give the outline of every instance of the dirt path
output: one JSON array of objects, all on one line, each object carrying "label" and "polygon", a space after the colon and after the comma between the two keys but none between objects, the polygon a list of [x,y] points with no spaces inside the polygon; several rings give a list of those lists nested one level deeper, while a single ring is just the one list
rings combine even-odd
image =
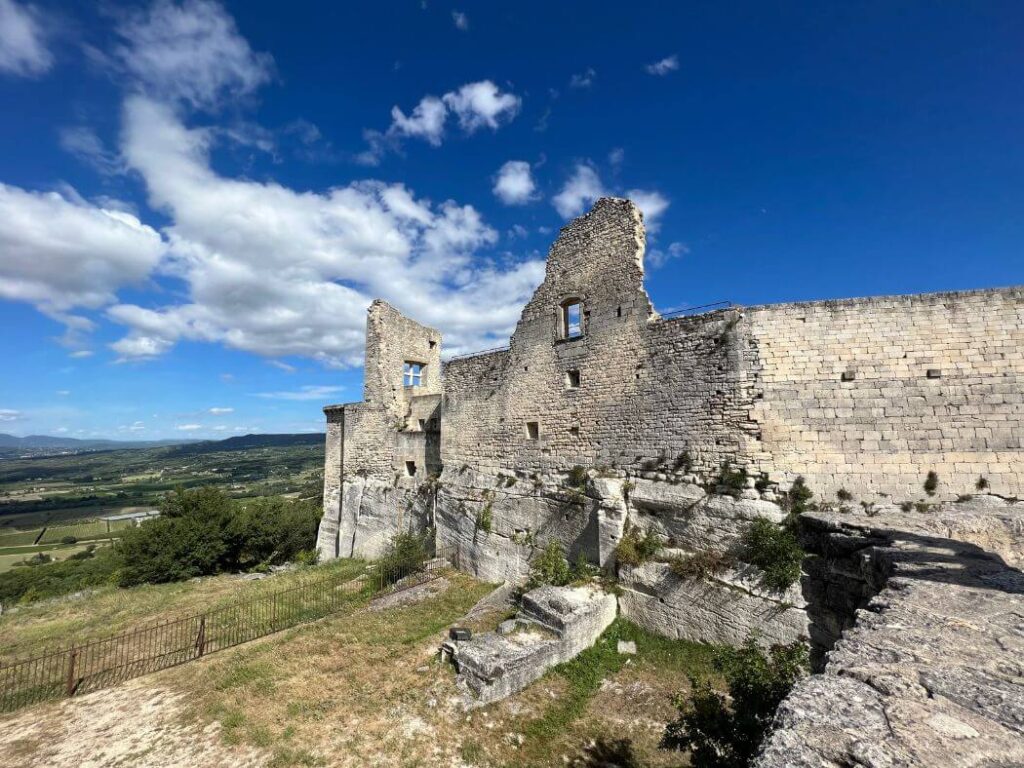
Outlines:
[{"label": "dirt path", "polygon": [[265,765],[268,755],[252,748],[225,745],[220,736],[220,726],[216,722],[202,729],[184,724],[181,717],[184,694],[153,686],[153,679],[136,680],[114,688],[40,708],[34,708],[0,723],[0,763],[27,768],[105,768],[116,766],[145,766],[149,768],[247,768]]}]

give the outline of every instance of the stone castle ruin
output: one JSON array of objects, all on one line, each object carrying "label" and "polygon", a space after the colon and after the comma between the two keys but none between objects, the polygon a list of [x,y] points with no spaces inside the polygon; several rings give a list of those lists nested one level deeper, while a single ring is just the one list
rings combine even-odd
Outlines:
[{"label": "stone castle ruin", "polygon": [[[619,612],[651,630],[686,639],[738,644],[754,629],[767,644],[809,636],[820,672],[799,684],[781,708],[762,765],[998,764],[1024,758],[1024,578],[1017,569],[1024,557],[1024,409],[1024,288],[728,308],[682,317],[661,317],[643,289],[644,224],[638,208],[627,200],[605,198],[563,229],[548,256],[545,279],[526,306],[507,349],[441,361],[441,335],[377,300],[368,311],[364,401],[325,408],[328,423],[324,504],[318,547],[323,558],[378,555],[395,532],[434,530],[438,545],[458,550],[460,566],[487,580],[519,582],[527,576],[533,556],[549,542],[608,570],[616,569],[615,549],[628,530],[654,531],[667,555],[715,551],[734,556],[728,567],[711,574],[677,575],[663,559],[619,568]],[[743,562],[740,541],[754,519],[784,520],[787,494],[800,477],[819,504],[799,518],[806,557],[801,581],[784,591],[765,589],[755,567]],[[975,762],[919,762],[929,753],[978,756]]]}]

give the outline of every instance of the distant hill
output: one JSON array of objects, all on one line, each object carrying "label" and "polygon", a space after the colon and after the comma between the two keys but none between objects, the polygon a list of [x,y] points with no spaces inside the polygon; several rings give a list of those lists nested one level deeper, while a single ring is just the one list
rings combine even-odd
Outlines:
[{"label": "distant hill", "polygon": [[299,434],[255,434],[233,437],[217,441],[206,441],[177,446],[167,455],[172,456],[192,455],[226,451],[242,451],[259,448],[307,446],[320,446],[324,444],[325,437],[323,433],[301,433]]},{"label": "distant hill", "polygon": [[76,451],[141,448],[147,448],[195,443],[195,440],[123,441],[100,439],[80,439],[65,437],[34,435],[23,437],[0,433],[0,448],[32,450],[72,450]]}]

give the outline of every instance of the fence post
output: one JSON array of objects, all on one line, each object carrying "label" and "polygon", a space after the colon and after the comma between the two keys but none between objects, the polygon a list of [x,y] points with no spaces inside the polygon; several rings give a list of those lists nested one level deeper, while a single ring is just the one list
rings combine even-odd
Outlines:
[{"label": "fence post", "polygon": [[66,695],[69,697],[73,696],[76,688],[75,677],[75,664],[79,651],[73,645],[69,652],[68,667],[66,681]]},{"label": "fence post", "polygon": [[196,641],[197,657],[203,657],[205,650],[205,629],[206,619],[205,615],[200,617],[200,620],[197,639]]}]

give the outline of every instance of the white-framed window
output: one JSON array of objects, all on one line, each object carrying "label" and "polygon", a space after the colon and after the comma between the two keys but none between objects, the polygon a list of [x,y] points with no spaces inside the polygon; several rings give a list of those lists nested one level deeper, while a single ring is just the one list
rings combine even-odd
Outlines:
[{"label": "white-framed window", "polygon": [[582,302],[578,299],[568,299],[561,306],[559,336],[563,339],[573,339],[583,336],[582,321]]},{"label": "white-framed window", "polygon": [[403,372],[403,382],[405,386],[421,386],[422,382],[423,372],[425,367],[422,363],[408,361],[404,363]]}]

